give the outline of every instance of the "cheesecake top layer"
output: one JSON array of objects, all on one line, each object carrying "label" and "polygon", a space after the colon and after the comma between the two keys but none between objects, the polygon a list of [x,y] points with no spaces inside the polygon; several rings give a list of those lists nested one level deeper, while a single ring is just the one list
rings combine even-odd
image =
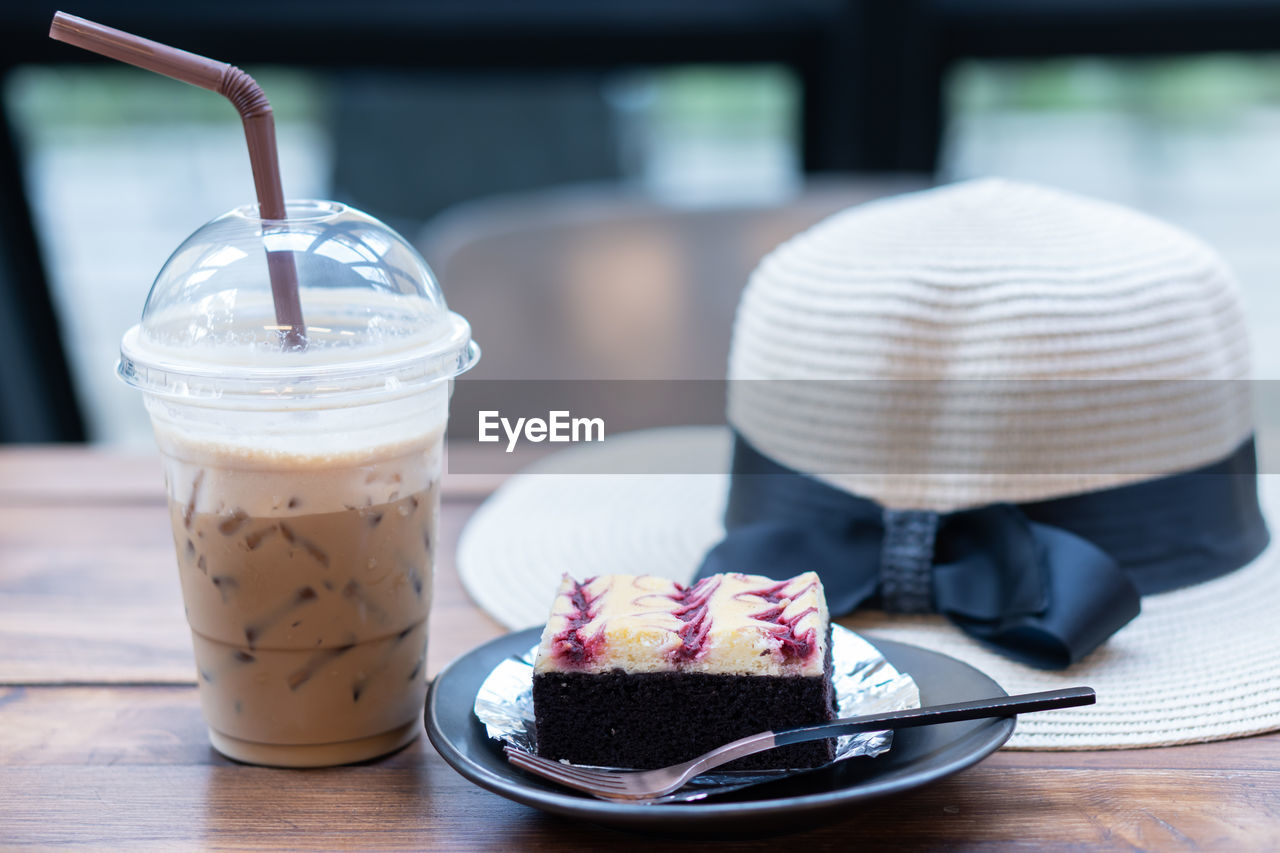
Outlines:
[{"label": "cheesecake top layer", "polygon": [[627,672],[686,672],[786,676],[823,676],[829,617],[823,589],[817,573],[809,572],[784,581],[759,576],[731,573],[707,577],[688,587],[669,579],[646,575],[603,575],[580,582],[564,575],[545,628],[535,662],[535,672],[604,672],[617,669]]}]

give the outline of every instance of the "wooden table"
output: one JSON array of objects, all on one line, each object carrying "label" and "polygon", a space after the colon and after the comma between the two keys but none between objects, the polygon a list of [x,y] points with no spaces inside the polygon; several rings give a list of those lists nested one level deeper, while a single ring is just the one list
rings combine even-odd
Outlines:
[{"label": "wooden table", "polygon": [[[368,765],[315,771],[290,771],[236,765],[211,750],[201,721],[157,460],[81,449],[20,448],[0,450],[0,848],[78,846],[134,850],[199,848],[262,849],[548,850],[653,848],[655,841],[551,816],[488,793],[463,779],[439,758],[424,737],[394,756]],[[782,839],[724,841],[722,850],[890,848],[1244,850],[1280,850],[1280,734],[1217,743],[1164,749],[1082,753],[1000,752],[974,768],[912,794],[870,804],[839,823]],[[442,544],[430,638],[429,667],[432,674],[460,653],[501,634],[503,629],[470,604],[451,562],[460,527],[495,482],[475,477],[453,477],[444,492]],[[661,849],[684,850],[684,842],[662,840]]]}]

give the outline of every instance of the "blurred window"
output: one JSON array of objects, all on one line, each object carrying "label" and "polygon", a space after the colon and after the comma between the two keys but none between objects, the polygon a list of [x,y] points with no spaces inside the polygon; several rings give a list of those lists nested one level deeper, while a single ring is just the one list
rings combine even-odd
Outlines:
[{"label": "blurred window", "polygon": [[1068,58],[1038,61],[971,61],[961,64],[948,82],[950,124],[943,144],[942,179],[995,175],[1037,181],[1126,204],[1181,225],[1221,251],[1239,276],[1251,326],[1257,377],[1280,378],[1280,287],[1280,256],[1276,239],[1280,170],[1280,55],[1217,54],[1165,59]]}]

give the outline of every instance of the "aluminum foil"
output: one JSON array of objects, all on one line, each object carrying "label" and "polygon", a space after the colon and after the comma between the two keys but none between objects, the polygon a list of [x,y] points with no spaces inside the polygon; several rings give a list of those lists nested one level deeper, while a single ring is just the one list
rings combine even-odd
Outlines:
[{"label": "aluminum foil", "polygon": [[[910,675],[898,672],[873,645],[855,633],[838,625],[832,625],[833,682],[839,718],[919,707],[919,690]],[[479,689],[474,706],[474,714],[485,726],[489,737],[529,752],[536,752],[532,690],[533,663],[537,649],[536,645],[523,655],[506,659],[494,668]],[[818,768],[758,771],[714,771],[700,775],[679,791],[652,802],[659,803],[694,802],[713,794],[726,792]],[[893,732],[884,731],[849,735],[838,738],[835,763],[857,756],[873,757],[890,750]]]}]

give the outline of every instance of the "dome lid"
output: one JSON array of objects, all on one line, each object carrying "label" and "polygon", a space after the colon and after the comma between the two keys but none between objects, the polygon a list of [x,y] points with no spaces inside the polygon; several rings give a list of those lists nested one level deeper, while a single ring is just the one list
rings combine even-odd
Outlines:
[{"label": "dome lid", "polygon": [[[139,323],[123,336],[118,373],[127,384],[161,396],[235,400],[246,398],[324,398],[398,393],[453,377],[473,366],[480,355],[465,319],[449,310],[435,277],[415,249],[390,227],[353,208],[330,201],[296,201],[288,203],[286,220],[261,220],[255,204],[235,209],[202,226],[178,247],[162,268],[151,289]],[[275,264],[291,261],[296,270],[300,304],[306,328],[306,347],[290,348],[275,313],[267,253]]]}]

